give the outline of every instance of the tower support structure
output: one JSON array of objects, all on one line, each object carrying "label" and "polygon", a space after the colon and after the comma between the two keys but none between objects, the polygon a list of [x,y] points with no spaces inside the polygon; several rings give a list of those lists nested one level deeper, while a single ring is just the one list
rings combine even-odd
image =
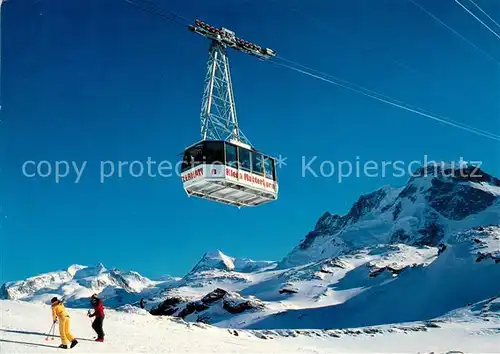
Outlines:
[{"label": "tower support structure", "polygon": [[255,56],[262,60],[268,60],[277,54],[271,49],[262,47],[237,37],[234,32],[224,28],[216,28],[197,19],[194,25],[189,26],[190,30],[211,40],[209,50],[200,117],[200,134],[202,140],[223,140],[250,146],[250,142],[239,128],[232,85],[227,49],[231,48],[244,53]]},{"label": "tower support structure", "polygon": [[215,140],[238,141],[250,145],[250,143],[246,137],[241,131],[238,124],[234,95],[232,85],[229,61],[226,47],[221,43],[215,40],[211,42],[209,50],[202,102],[200,117],[201,119],[200,134],[202,140]]}]

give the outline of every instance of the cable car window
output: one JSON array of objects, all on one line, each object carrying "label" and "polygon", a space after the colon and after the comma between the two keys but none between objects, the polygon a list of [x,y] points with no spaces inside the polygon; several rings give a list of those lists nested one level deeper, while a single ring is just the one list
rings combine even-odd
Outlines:
[{"label": "cable car window", "polygon": [[199,144],[186,150],[183,157],[183,161],[181,171],[183,172],[202,163],[203,161],[203,145]]},{"label": "cable car window", "polygon": [[234,168],[238,168],[237,150],[236,146],[227,143],[225,144],[226,152],[226,165],[227,165]]},{"label": "cable car window", "polygon": [[264,156],[264,163],[265,177],[271,179],[273,179],[273,160],[270,158],[266,156],[265,158]]},{"label": "cable car window", "polygon": [[203,151],[206,163],[209,164],[224,164],[224,142],[220,141],[204,141],[204,147]]},{"label": "cable car window", "polygon": [[245,170],[250,171],[251,171],[251,153],[249,150],[239,147],[238,150],[238,152],[240,167]]},{"label": "cable car window", "polygon": [[254,152],[253,151],[252,158],[252,168],[253,166],[252,172],[256,174],[263,175],[264,175],[263,168],[263,157],[260,153]]}]

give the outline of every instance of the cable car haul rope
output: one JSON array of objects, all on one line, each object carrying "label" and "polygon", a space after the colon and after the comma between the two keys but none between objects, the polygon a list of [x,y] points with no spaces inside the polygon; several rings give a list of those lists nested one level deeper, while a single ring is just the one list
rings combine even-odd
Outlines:
[{"label": "cable car haul rope", "polygon": [[257,57],[262,60],[343,88],[386,104],[486,138],[500,141],[500,136],[407,104],[363,87],[276,55],[276,51],[258,45],[237,37],[235,33],[225,28],[216,28],[198,19],[192,24],[188,24],[187,19],[171,11],[161,9],[150,0],[122,0],[148,13],[157,15],[175,24],[187,27],[193,32],[210,40],[210,44],[200,117],[200,140],[186,149],[184,153],[182,171],[182,180],[185,191],[189,195],[240,207],[261,205],[277,199],[278,189],[275,159],[256,150],[240,129],[237,118],[228,59],[227,49],[231,49]]}]

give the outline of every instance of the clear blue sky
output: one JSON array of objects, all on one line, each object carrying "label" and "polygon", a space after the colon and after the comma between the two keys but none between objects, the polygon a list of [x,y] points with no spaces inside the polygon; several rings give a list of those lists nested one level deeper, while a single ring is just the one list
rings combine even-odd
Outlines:
[{"label": "clear blue sky", "polygon": [[[151,278],[162,274],[183,275],[207,250],[220,249],[229,255],[257,259],[280,259],[300,241],[325,211],[344,214],[359,196],[386,184],[403,185],[407,177],[381,177],[349,177],[338,183],[338,173],[330,178],[301,176],[301,158],[319,157],[313,167],[319,172],[319,160],[377,161],[423,161],[425,153],[434,160],[480,160],[485,171],[500,177],[499,143],[401,110],[298,73],[266,63],[240,53],[231,52],[232,74],[240,126],[256,147],[269,154],[287,156],[287,165],[279,170],[280,198],[274,203],[254,209],[237,209],[196,199],[188,199],[178,178],[122,177],[99,182],[99,162],[105,160],[177,161],[179,152],[199,139],[199,113],[208,41],[175,24],[142,12],[120,0],[7,0],[2,12],[2,87],[1,160],[2,266],[0,281],[14,280],[78,263],[92,265],[100,261],[109,267],[136,270]],[[232,28],[240,37],[274,49],[284,57],[467,124],[500,134],[500,66],[482,55],[406,0],[304,1],[225,0],[215,1],[155,1],[193,21],[197,17],[214,25]],[[419,2],[500,62],[500,41],[451,0]],[[73,174],[56,184],[53,178],[26,178],[21,167],[28,160],[88,162],[79,184]],[[500,22],[500,2],[477,0],[483,8]]]}]

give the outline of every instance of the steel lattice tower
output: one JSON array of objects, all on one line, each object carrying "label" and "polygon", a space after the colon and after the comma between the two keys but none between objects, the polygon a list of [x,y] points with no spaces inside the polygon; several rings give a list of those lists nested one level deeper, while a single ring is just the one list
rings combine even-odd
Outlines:
[{"label": "steel lattice tower", "polygon": [[226,47],[222,44],[216,41],[212,41],[209,50],[204,88],[201,111],[201,136],[202,140],[236,140],[250,145],[250,142],[240,130],[238,124],[234,96],[232,86],[230,70]]},{"label": "steel lattice tower", "polygon": [[207,72],[205,80],[201,111],[201,121],[200,132],[202,140],[216,140],[235,141],[249,145],[249,141],[239,129],[232,86],[227,48],[232,48],[238,51],[266,60],[277,54],[271,49],[262,47],[237,37],[234,32],[224,28],[218,29],[197,19],[194,25],[189,26],[190,30],[211,40],[207,65]]}]

